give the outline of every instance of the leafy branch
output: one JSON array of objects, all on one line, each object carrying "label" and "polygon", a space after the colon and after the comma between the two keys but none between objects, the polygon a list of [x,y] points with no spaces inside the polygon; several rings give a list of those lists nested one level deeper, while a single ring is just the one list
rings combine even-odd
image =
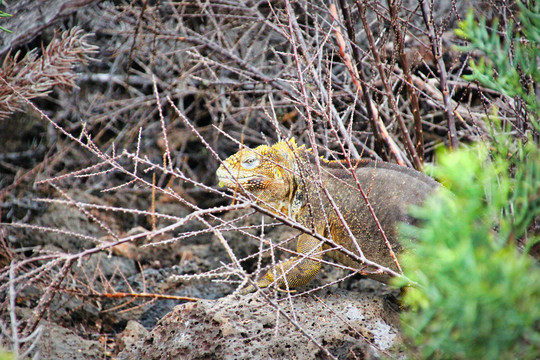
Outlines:
[{"label": "leafy branch", "polygon": [[477,61],[471,60],[469,64],[473,74],[464,77],[470,81],[476,81],[489,88],[497,91],[511,98],[517,97],[522,99],[530,112],[531,123],[537,131],[540,130],[538,121],[540,114],[540,103],[536,95],[537,88],[540,81],[540,69],[537,62],[540,57],[540,4],[536,2],[530,10],[520,2],[518,2],[523,38],[514,34],[515,24],[509,23],[503,40],[498,32],[499,22],[496,18],[493,22],[492,31],[488,29],[485,17],[476,22],[472,9],[454,32],[471,44],[458,48],[463,51],[470,51],[474,50],[481,51],[484,55]]},{"label": "leafy branch", "polygon": [[[3,11],[0,10],[0,18],[7,17],[11,17],[12,15]],[[0,26],[0,30],[4,31],[8,33],[12,33],[12,31],[4,27]],[[4,0],[0,0],[0,5],[2,5],[3,1]]]}]

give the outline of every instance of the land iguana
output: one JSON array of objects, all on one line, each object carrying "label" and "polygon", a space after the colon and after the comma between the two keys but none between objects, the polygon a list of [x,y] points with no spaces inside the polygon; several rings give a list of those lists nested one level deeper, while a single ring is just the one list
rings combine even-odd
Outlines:
[{"label": "land iguana", "polygon": [[[409,205],[420,205],[429,194],[442,186],[424,173],[400,165],[370,160],[355,160],[350,163],[318,159],[303,145],[298,147],[294,139],[282,141],[272,146],[262,145],[253,149],[245,148],[225,160],[216,172],[220,185],[244,194],[248,192],[254,196],[259,204],[277,214],[287,215],[302,225],[354,253],[359,254],[354,238],[365,258],[395,271],[397,267],[386,242],[359,188],[360,184],[394,252],[399,253],[402,247],[397,240],[396,226],[399,222],[412,223],[413,219],[407,213]],[[387,284],[391,277],[387,274],[369,270],[366,265],[354,260],[342,251],[334,250],[326,243],[304,232],[298,239],[297,252],[308,256],[297,256],[278,264],[256,283],[261,289],[275,283],[279,289],[290,289],[307,284],[316,276],[320,269],[323,254],[349,267],[362,269],[361,273]],[[250,286],[243,293],[253,291],[254,287]],[[356,175],[352,176],[351,167]]]}]

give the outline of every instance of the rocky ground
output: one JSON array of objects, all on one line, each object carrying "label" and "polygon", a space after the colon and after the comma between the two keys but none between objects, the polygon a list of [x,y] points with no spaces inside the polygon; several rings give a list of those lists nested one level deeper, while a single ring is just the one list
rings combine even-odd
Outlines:
[{"label": "rocky ground", "polygon": [[[231,295],[236,286],[205,278],[179,279],[179,275],[201,274],[227,262],[226,252],[213,236],[201,236],[186,242],[177,241],[164,246],[131,246],[115,249],[110,254],[97,252],[74,265],[70,280],[92,290],[84,294],[75,294],[67,289],[58,292],[41,324],[42,332],[36,349],[44,359],[100,359],[107,358],[130,359],[192,359],[315,358],[330,358],[328,353],[343,359],[395,357],[404,349],[399,329],[399,317],[394,298],[396,292],[384,285],[368,279],[352,278],[331,287],[292,297],[271,291],[243,296]],[[99,235],[102,230],[78,212],[68,207],[53,204],[45,207],[35,221],[39,226],[53,227]],[[37,237],[31,230],[21,239],[20,234],[7,235],[9,241],[22,241],[25,247],[44,252],[78,252],[87,247],[87,242],[52,233]],[[22,320],[30,318],[42,295],[43,285],[25,287],[17,299],[17,313]],[[232,231],[227,240],[237,256],[243,257],[256,252],[259,245]],[[198,298],[202,300],[186,302],[173,299],[135,300],[128,296],[118,299],[110,297],[115,292],[147,293]],[[309,286],[308,290],[336,280],[344,273],[328,265],[319,278]],[[267,228],[267,237],[281,238],[294,235],[294,231],[281,226]],[[261,215],[254,214],[245,218],[243,225],[249,226],[261,221]],[[160,213],[176,209],[165,203],[164,208],[158,207]],[[241,215],[237,212],[224,215],[226,219],[235,219]]]},{"label": "rocky ground", "polygon": [[[177,306],[159,321],[152,331],[128,329],[131,343],[118,355],[118,359],[142,358],[147,359],[184,358],[200,359],[215,358],[225,359],[290,358],[306,359],[329,358],[329,354],[342,359],[377,359],[385,356],[396,357],[402,342],[399,331],[399,317],[397,312],[388,307],[384,298],[378,295],[332,289],[294,298],[291,303],[284,296],[280,299],[264,298],[260,295],[236,296],[231,295],[215,301],[206,300]],[[278,311],[273,305],[280,306]],[[130,323],[136,329],[136,323]]]}]

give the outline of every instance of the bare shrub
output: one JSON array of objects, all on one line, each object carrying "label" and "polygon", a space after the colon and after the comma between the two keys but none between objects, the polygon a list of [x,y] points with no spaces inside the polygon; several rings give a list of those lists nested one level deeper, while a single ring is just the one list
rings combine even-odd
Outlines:
[{"label": "bare shrub", "polygon": [[[226,211],[253,208],[265,213],[252,199],[216,189],[214,172],[221,160],[245,145],[252,146],[292,137],[328,159],[355,159],[363,156],[420,168],[425,161],[431,161],[436,146],[454,146],[490,136],[481,120],[496,104],[500,109],[500,116],[519,133],[525,130],[521,112],[513,106],[512,100],[462,80],[461,75],[467,71],[467,56],[462,57],[451,47],[456,40],[450,31],[464,12],[456,2],[448,2],[438,12],[430,2],[385,3],[377,1],[339,2],[338,7],[322,2],[195,1],[191,2],[104,2],[79,14],[77,19],[95,32],[100,51],[94,54],[101,61],[88,64],[76,78],[70,64],[96,50],[81,30],[75,30],[48,45],[40,59],[34,51],[21,60],[7,59],[0,75],[6,84],[0,87],[0,109],[3,116],[27,105],[36,111],[49,129],[42,138],[52,137],[55,145],[42,164],[25,171],[24,179],[15,179],[0,193],[0,197],[13,201],[34,185],[33,201],[67,207],[95,225],[95,231],[39,225],[36,213],[19,217],[13,212],[3,213],[4,226],[19,240],[26,234],[51,234],[85,244],[72,250],[33,246],[30,256],[17,241],[5,241],[9,263],[0,272],[0,293],[10,295],[10,288],[38,287],[40,294],[31,317],[17,328],[24,338],[35,332],[56,295],[70,293],[85,301],[95,297],[123,297],[122,303],[111,304],[132,309],[148,305],[147,298],[158,299],[160,295],[134,289],[120,292],[119,287],[130,283],[120,270],[107,277],[97,269],[92,277],[77,277],[73,266],[97,253],[112,254],[121,244],[137,244],[137,249],[153,248],[206,235],[215,236],[229,259],[207,272],[176,276],[175,280],[197,279],[214,280],[242,287],[253,280],[244,267],[257,273],[264,269],[263,254],[274,264],[279,258],[274,249],[296,254],[285,244],[296,238],[268,239],[266,231],[280,223],[305,231],[298,222],[266,212],[275,222],[271,224],[245,225],[245,212],[231,220],[221,216]],[[49,93],[53,85],[73,87],[76,83],[81,90],[57,95],[62,109],[50,115],[29,100]],[[261,251],[242,258],[230,239],[234,230]],[[280,311],[278,297],[267,296],[269,304]],[[177,207],[173,212],[160,211],[168,201]],[[331,285],[351,276],[351,268],[347,274],[338,276]],[[128,232],[140,225],[144,228],[135,234]],[[9,172],[21,169],[11,163]],[[146,300],[131,303],[135,296]],[[198,228],[184,228],[194,222]],[[297,295],[288,294],[286,302]],[[4,320],[10,312],[2,311]]]}]

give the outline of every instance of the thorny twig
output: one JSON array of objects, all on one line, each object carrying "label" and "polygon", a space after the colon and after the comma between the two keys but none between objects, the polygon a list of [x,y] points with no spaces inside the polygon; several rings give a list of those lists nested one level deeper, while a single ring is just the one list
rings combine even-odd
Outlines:
[{"label": "thorny twig", "polygon": [[394,49],[398,52],[401,64],[404,74],[404,78],[411,104],[415,130],[415,146],[420,163],[423,163],[424,159],[424,139],[422,125],[420,116],[420,112],[418,94],[412,80],[410,67],[405,48],[403,32],[399,25],[397,3],[396,5],[396,0],[387,0],[393,30],[395,38],[394,43]]},{"label": "thorny twig", "polygon": [[412,143],[409,133],[400,111],[397,106],[395,98],[389,82],[386,76],[382,61],[379,55],[379,53],[375,45],[372,33],[366,18],[364,7],[362,3],[363,0],[357,0],[356,3],[358,7],[360,15],[369,44],[371,52],[373,56],[382,82],[387,94],[394,115],[397,119],[401,131],[401,135],[404,140],[405,144],[413,163],[414,167],[418,170],[420,170],[422,165],[416,149]]},{"label": "thorny twig", "polygon": [[447,81],[447,72],[442,56],[442,40],[435,32],[435,23],[433,19],[433,12],[429,9],[428,4],[425,0],[418,0],[420,5],[426,27],[428,31],[428,35],[432,46],[433,55],[437,63],[440,75],[440,86],[444,102],[444,109],[448,125],[448,135],[450,147],[455,150],[458,145],[455,122],[453,116],[453,111],[450,98]]},{"label": "thorny twig", "polygon": [[[42,333],[42,328],[41,326],[37,328],[32,332],[25,336],[24,334],[19,334],[21,322],[17,319],[16,309],[17,305],[16,300],[18,292],[16,288],[17,280],[15,273],[16,270],[15,261],[12,261],[9,266],[9,272],[8,291],[9,297],[8,308],[10,319],[10,330],[1,319],[0,322],[0,345],[4,345],[3,337],[7,338],[15,359],[26,358],[32,353],[38,342]],[[39,359],[39,352],[34,354],[33,359]],[[23,349],[23,344],[30,342],[30,345],[25,349]]]},{"label": "thorny twig", "polygon": [[[403,129],[415,127],[414,149],[422,162],[424,149],[429,162],[434,147],[440,142],[438,133],[449,133],[451,146],[474,135],[467,124],[472,122],[484,134],[481,121],[497,94],[481,88],[459,87],[464,94],[456,103],[454,93],[444,92],[449,84],[458,84],[463,65],[457,74],[442,61],[442,37],[432,20],[436,16],[423,0],[420,8],[411,10],[391,0],[387,10],[381,2],[357,2],[365,8],[358,15],[341,0],[342,25],[335,6],[317,2],[271,3],[221,3],[196,1],[189,3],[125,3],[104,4],[100,11],[80,15],[121,24],[125,29],[101,28],[95,33],[111,35],[111,48],[104,44],[100,68],[81,69],[78,83],[84,91],[68,96],[61,92],[56,100],[62,111],[46,117],[41,103],[38,107],[28,101],[35,94],[5,78],[1,86],[18,105],[28,104],[47,122],[47,135],[40,144],[40,152],[47,151],[44,163],[28,171],[8,156],[0,158],[0,166],[16,173],[10,185],[0,176],[1,195],[5,199],[20,196],[19,188],[29,185],[57,191],[37,195],[54,197],[39,201],[74,208],[108,234],[111,242],[84,232],[78,233],[59,226],[35,225],[25,218],[19,223],[1,225],[5,228],[45,232],[91,244],[91,249],[74,253],[36,251],[35,255],[24,257],[28,250],[22,250],[10,258],[21,257],[0,272],[0,291],[7,292],[32,284],[46,285],[25,332],[32,331],[46,312],[57,291],[80,291],[66,285],[75,261],[120,244],[175,231],[190,220],[202,224],[204,230],[188,231],[141,246],[156,246],[212,232],[226,250],[230,260],[207,273],[177,276],[183,278],[217,279],[229,275],[245,284],[256,285],[239,264],[271,251],[274,263],[279,260],[272,253],[275,249],[330,265],[330,261],[317,259],[314,253],[300,254],[285,247],[295,236],[277,241],[264,233],[253,235],[243,223],[244,214],[227,221],[217,213],[250,207],[330,246],[326,251],[341,250],[353,259],[393,277],[399,273],[370,262],[357,251],[348,251],[282,214],[275,214],[249,196],[230,195],[214,189],[211,176],[220,158],[234,150],[235,139],[248,146],[293,136],[319,153],[346,159],[348,170],[360,155],[355,147],[362,146],[362,153],[387,158],[386,151],[399,163],[419,166]],[[163,195],[192,212],[185,217],[126,207],[125,202],[112,205],[80,201],[72,189],[92,194],[148,196],[148,191]],[[137,235],[122,236],[106,220],[127,215],[142,218],[153,215],[169,224]],[[408,36],[420,43],[423,33],[429,33],[436,66],[424,62],[425,69],[409,69],[405,48]],[[259,241],[260,253],[239,258],[225,231],[237,231],[251,241]],[[390,26],[394,33],[394,52],[401,61],[395,64],[385,58]],[[196,201],[170,186],[172,179],[186,186]],[[472,106],[476,92],[481,94],[487,109]],[[466,129],[457,134],[451,115],[460,118]],[[317,181],[322,167],[317,166],[304,181]],[[347,277],[365,270],[333,265],[348,272]],[[147,171],[163,175],[154,183],[147,180]],[[215,206],[216,202],[235,198],[234,206]],[[513,123],[516,115],[505,109],[504,119]],[[153,296],[145,292],[125,292],[126,296]],[[407,88],[410,104],[402,96],[401,83]],[[445,124],[438,119],[437,109],[444,109]],[[302,329],[294,314],[288,317],[297,328]],[[321,189],[318,200],[332,196]],[[355,106],[360,95],[366,109]],[[285,299],[292,305],[299,294]],[[374,76],[372,83],[366,80],[367,73]],[[30,184],[35,176],[45,180]],[[265,266],[258,262],[258,269],[264,272]],[[91,278],[86,287],[92,292]],[[271,301],[281,307],[276,297]],[[97,268],[94,277],[102,276]],[[107,88],[99,93],[94,88]],[[409,160],[402,150],[407,148]]]},{"label": "thorny twig", "polygon": [[385,125],[380,118],[378,110],[375,107],[367,89],[360,52],[358,47],[354,46],[355,42],[355,32],[350,15],[348,7],[344,0],[340,0],[340,4],[349,38],[352,44],[353,55],[355,60],[362,89],[362,94],[375,137],[386,144],[389,150],[396,160],[397,163],[405,166],[406,160],[402,155],[397,145],[388,132]]}]

